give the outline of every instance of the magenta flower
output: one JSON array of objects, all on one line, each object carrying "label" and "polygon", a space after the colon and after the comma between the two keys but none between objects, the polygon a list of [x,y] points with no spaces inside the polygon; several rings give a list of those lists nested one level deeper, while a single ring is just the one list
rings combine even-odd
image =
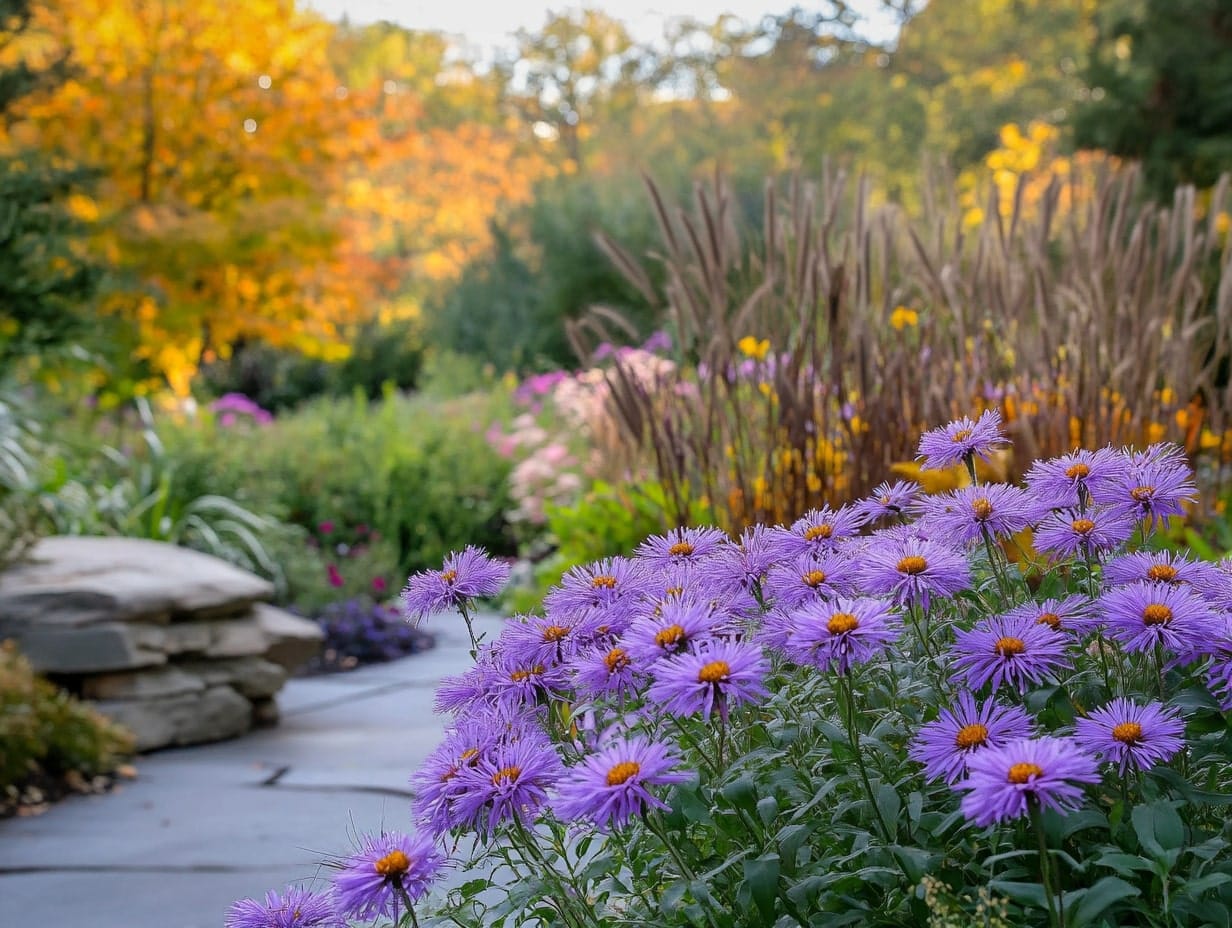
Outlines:
[{"label": "magenta flower", "polygon": [[318,534],[326,535],[331,534],[335,528],[335,524],[331,521],[326,520],[319,523],[317,527]]},{"label": "magenta flower", "polygon": [[1023,693],[1030,684],[1037,684],[1066,665],[1067,639],[1054,633],[1051,628],[1032,619],[1006,616],[993,616],[981,620],[969,631],[958,630],[952,652],[954,666],[959,677],[973,690],[990,683],[994,691],[1007,684]]},{"label": "magenta flower", "polygon": [[1034,533],[1034,545],[1038,550],[1050,552],[1062,557],[1073,555],[1093,556],[1117,547],[1127,541],[1132,535],[1136,526],[1135,521],[1123,512],[1107,507],[1094,507],[1081,514],[1067,511],[1051,513],[1040,522]]},{"label": "magenta flower", "polygon": [[880,519],[900,517],[912,509],[922,490],[918,483],[900,481],[893,484],[884,482],[876,487],[870,496],[857,502],[852,509],[865,524]]},{"label": "magenta flower", "polygon": [[482,550],[474,546],[467,546],[463,551],[449,554],[440,571],[424,571],[411,576],[402,594],[406,614],[415,622],[428,616],[465,605],[472,599],[492,597],[499,593],[508,579],[509,565],[493,560]]},{"label": "magenta flower", "polygon": [[1081,804],[1084,785],[1097,783],[1100,779],[1095,758],[1085,752],[1073,739],[1052,737],[1019,740],[973,753],[967,760],[968,777],[957,785],[966,793],[961,802],[961,810],[968,820],[981,827],[1026,816],[1033,807],[1064,812],[1075,810]]},{"label": "magenta flower", "polygon": [[700,563],[715,553],[728,542],[726,534],[717,528],[676,528],[664,535],[657,535],[647,538],[636,550],[637,556],[650,565],[662,568],[680,565]]},{"label": "magenta flower", "polygon": [[1185,587],[1141,581],[1107,590],[1099,599],[1099,608],[1110,636],[1131,652],[1148,651],[1161,644],[1184,660],[1193,659],[1223,628],[1223,624],[1202,598]]},{"label": "magenta flower", "polygon": [[760,648],[746,643],[716,641],[702,646],[695,652],[681,654],[655,664],[652,670],[653,682],[647,692],[649,702],[661,705],[665,711],[681,715],[701,714],[707,721],[715,710],[725,722],[728,711],[732,706],[764,699],[768,694],[763,683],[770,667]]},{"label": "magenta flower", "polygon": [[240,900],[232,904],[225,918],[225,928],[335,928],[338,922],[332,903],[327,897],[315,894],[299,887],[289,887],[283,896],[273,891],[267,893],[264,903],[251,898]]},{"label": "magenta flower", "polygon": [[931,537],[942,542],[959,546],[981,541],[985,534],[993,538],[1012,535],[1022,530],[1035,520],[1035,508],[1022,489],[1004,484],[981,484],[963,488],[949,493],[928,497],[921,503],[924,514],[922,520],[928,527]]},{"label": "magenta flower", "polygon": [[373,593],[378,596],[383,595],[387,589],[387,582],[382,576],[372,577],[371,585]]},{"label": "magenta flower", "polygon": [[884,600],[866,597],[849,598],[838,597],[830,601],[810,603],[791,613],[788,619],[789,629],[784,646],[787,655],[797,663],[810,665],[844,675],[853,666],[867,662],[885,652],[889,644],[897,638],[901,630],[888,605]]},{"label": "magenta flower", "polygon": [[341,916],[371,921],[381,916],[397,920],[404,914],[403,893],[412,901],[419,899],[427,890],[444,863],[444,859],[430,838],[393,832],[363,838],[360,849],[345,861],[333,881],[334,906]]},{"label": "magenta flower", "polygon": [[927,432],[920,439],[917,455],[924,469],[943,469],[959,464],[975,456],[988,460],[988,453],[1009,443],[1001,431],[1001,418],[999,412],[992,410],[985,410],[976,421],[965,416],[944,426]]},{"label": "magenta flower", "polygon": [[1076,723],[1076,738],[1090,751],[1103,759],[1116,765],[1122,777],[1132,770],[1142,771],[1169,760],[1183,748],[1185,724],[1177,712],[1155,701],[1141,707],[1127,698],[1116,698],[1105,706],[1090,713],[1089,717],[1078,719]]},{"label": "magenta flower", "polygon": [[337,588],[343,586],[345,582],[339,570],[335,564],[331,563],[327,567],[327,575],[329,584],[333,587]]},{"label": "magenta flower", "polygon": [[922,725],[909,749],[909,757],[924,765],[927,781],[943,780],[952,785],[965,775],[968,761],[974,753],[984,749],[1003,746],[1012,741],[1030,737],[1032,730],[1032,720],[1021,708],[1000,706],[993,698],[978,704],[970,692],[963,691],[952,709],[942,709],[937,720]]},{"label": "magenta flower", "polygon": [[971,581],[969,566],[964,555],[946,546],[917,538],[907,537],[900,541],[880,542],[880,538],[870,542],[864,552],[860,578],[865,592],[874,595],[889,595],[898,606],[919,605],[927,611],[934,596],[947,597],[968,588]]},{"label": "magenta flower", "polygon": [[687,781],[689,774],[675,770],[680,761],[663,745],[638,736],[624,741],[613,742],[585,758],[562,778],[558,799],[551,805],[554,811],[563,821],[590,820],[601,829],[621,825],[650,808],[669,809],[649,788]]},{"label": "magenta flower", "polygon": [[539,738],[523,738],[496,746],[484,754],[475,765],[459,772],[461,791],[454,803],[461,823],[489,834],[501,823],[515,819],[524,822],[531,818],[547,800],[548,792],[556,783],[564,769],[554,748],[545,737]]},{"label": "magenta flower", "polygon": [[1080,510],[1096,496],[1105,496],[1127,472],[1128,463],[1124,456],[1108,447],[1094,451],[1078,450],[1057,458],[1035,462],[1024,477],[1032,496],[1041,507]]}]

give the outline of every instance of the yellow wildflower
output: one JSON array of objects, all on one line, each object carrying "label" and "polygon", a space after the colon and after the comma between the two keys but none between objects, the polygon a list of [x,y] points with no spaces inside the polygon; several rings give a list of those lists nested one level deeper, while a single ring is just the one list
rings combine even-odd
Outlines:
[{"label": "yellow wildflower", "polygon": [[748,357],[758,361],[764,360],[769,351],[770,343],[768,339],[759,340],[751,334],[742,338],[738,341],[737,346],[741,353]]},{"label": "yellow wildflower", "polygon": [[918,325],[918,314],[916,311],[900,305],[894,309],[890,316],[890,324],[896,331],[902,331],[905,327],[910,326],[914,327]]}]

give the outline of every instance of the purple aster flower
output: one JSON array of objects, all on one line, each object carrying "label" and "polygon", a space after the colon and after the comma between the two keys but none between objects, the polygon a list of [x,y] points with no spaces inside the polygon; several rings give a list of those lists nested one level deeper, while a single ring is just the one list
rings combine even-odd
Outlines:
[{"label": "purple aster flower", "polygon": [[1146,451],[1128,454],[1128,470],[1116,483],[1093,494],[1094,501],[1108,504],[1135,521],[1145,519],[1155,521],[1170,515],[1184,515],[1183,503],[1196,500],[1196,487],[1193,481],[1193,472],[1182,449],[1172,444],[1151,445]]},{"label": "purple aster flower", "polygon": [[793,559],[772,567],[763,586],[764,599],[779,609],[792,610],[815,600],[853,593],[858,573],[854,563],[834,549],[815,556],[808,553],[798,555]]},{"label": "purple aster flower", "polygon": [[839,597],[831,601],[810,603],[791,613],[788,619],[789,630],[784,649],[792,661],[845,675],[852,666],[867,662],[886,650],[901,630],[885,600],[866,597],[851,598]]},{"label": "purple aster flower", "polygon": [[866,524],[877,520],[902,516],[911,510],[919,497],[921,490],[920,484],[913,482],[899,481],[892,484],[884,482],[876,487],[870,496],[857,502],[853,507],[854,511]]},{"label": "purple aster flower", "polygon": [[1024,817],[1035,807],[1065,812],[1074,810],[1081,805],[1084,784],[1099,783],[1098,762],[1071,738],[1044,737],[1013,741],[1005,745],[974,752],[967,761],[968,777],[957,786],[966,792],[961,803],[963,815],[981,828],[1002,821]]},{"label": "purple aster flower", "polygon": [[715,555],[696,567],[696,582],[700,585],[723,594],[742,592],[747,594],[762,582],[767,572],[778,558],[773,543],[772,529],[760,524],[755,524],[744,531],[738,543],[721,546]]},{"label": "purple aster flower", "polygon": [[1032,496],[1041,507],[1063,509],[1082,509],[1097,495],[1103,496],[1125,476],[1129,465],[1124,456],[1108,447],[1094,451],[1077,450],[1061,457],[1035,462],[1025,476],[1025,481]]},{"label": "purple aster flower", "polygon": [[1076,737],[1086,749],[1103,759],[1116,765],[1122,777],[1132,770],[1141,771],[1167,761],[1183,748],[1185,724],[1177,712],[1154,701],[1142,707],[1125,698],[1116,698],[1105,706],[1090,713],[1089,717],[1078,719],[1076,723]]},{"label": "purple aster flower", "polygon": [[649,702],[660,704],[665,711],[682,715],[701,714],[707,721],[715,710],[725,722],[730,707],[764,698],[768,695],[763,681],[769,670],[769,664],[759,647],[746,643],[716,641],[700,646],[696,652],[685,653],[656,663],[652,669],[654,680],[647,692]]},{"label": "purple aster flower", "polygon": [[980,750],[1002,746],[1012,741],[1027,738],[1032,734],[1032,720],[1021,708],[1000,706],[993,698],[978,703],[970,692],[963,691],[952,709],[943,709],[936,720],[922,725],[909,749],[909,757],[925,766],[925,776],[928,781],[943,780],[952,785],[965,775],[969,758]]},{"label": "purple aster flower", "polygon": [[473,767],[466,768],[459,773],[461,791],[455,803],[461,823],[490,834],[500,823],[513,819],[525,822],[546,802],[548,790],[554,786],[564,769],[554,748],[546,737],[521,739],[499,745],[484,754]]},{"label": "purple aster flower", "polygon": [[543,605],[549,613],[570,616],[590,610],[606,610],[634,602],[647,591],[648,578],[634,561],[618,557],[606,559],[584,566],[573,567],[565,574],[560,583],[547,594]]},{"label": "purple aster flower", "polygon": [[1065,667],[1067,641],[1046,625],[1024,617],[993,616],[981,620],[969,631],[958,630],[953,648],[954,665],[959,675],[971,689],[978,689],[988,682],[994,690],[1008,684],[1023,693],[1029,684],[1037,684],[1055,671]]},{"label": "purple aster flower", "polygon": [[496,596],[508,580],[510,569],[508,565],[490,558],[484,550],[468,545],[463,551],[449,554],[440,571],[426,571],[412,575],[402,593],[405,612],[412,621],[417,622],[428,616],[454,608],[465,606],[472,599]]},{"label": "purple aster flower", "polygon": [[1200,594],[1209,602],[1218,608],[1228,611],[1232,611],[1232,558],[1226,558],[1215,565],[1210,565],[1210,576],[1204,575],[1195,579],[1194,584]]},{"label": "purple aster flower", "polygon": [[903,540],[869,544],[864,553],[861,577],[865,592],[875,595],[890,595],[896,605],[905,606],[918,604],[927,611],[933,596],[950,596],[969,587],[971,580],[969,566],[966,559],[961,553],[939,543],[908,537]]},{"label": "purple aster flower", "polygon": [[457,775],[467,767],[475,765],[483,754],[499,743],[535,736],[536,730],[522,717],[492,710],[464,717],[424,761],[410,779],[414,792],[412,811],[415,820],[438,835],[460,824],[455,808],[455,801],[461,795],[462,785]]},{"label": "purple aster flower", "polygon": [[516,616],[505,624],[497,644],[501,655],[530,665],[541,664],[553,666],[567,661],[577,649],[580,637],[584,634],[584,626],[575,620],[563,617],[561,613],[555,612],[546,617],[530,615]]},{"label": "purple aster flower", "polygon": [[1123,585],[1140,581],[1174,584],[1187,584],[1200,594],[1221,576],[1219,570],[1211,564],[1193,561],[1181,554],[1167,551],[1141,551],[1124,555],[1109,562],[1103,570],[1104,581],[1109,585]]},{"label": "purple aster flower", "polygon": [[964,416],[940,428],[928,431],[920,439],[917,455],[923,469],[943,469],[959,464],[974,456],[988,460],[988,452],[1008,444],[1008,440],[1001,434],[1001,416],[996,410],[985,410],[976,421]]},{"label": "purple aster flower", "polygon": [[777,527],[770,529],[768,543],[779,560],[794,559],[802,555],[817,557],[833,549],[836,544],[855,535],[865,521],[852,507],[844,506],[834,511],[827,505],[819,509],[810,510],[787,529]]},{"label": "purple aster flower", "polygon": [[1148,651],[1161,644],[1185,661],[1192,659],[1222,630],[1223,624],[1203,599],[1185,587],[1140,581],[1107,590],[1099,599],[1099,608],[1110,636],[1119,642],[1130,652]]},{"label": "purple aster flower", "polygon": [[551,808],[564,822],[586,818],[602,829],[623,824],[649,807],[664,810],[670,808],[650,791],[650,787],[668,785],[689,780],[689,774],[676,770],[679,760],[663,745],[639,736],[609,744],[568,771],[559,788],[559,796]]},{"label": "purple aster flower", "polygon": [[1097,621],[1091,614],[1092,604],[1086,597],[1077,594],[1062,598],[1049,598],[1037,603],[1029,602],[1016,607],[1006,613],[1006,619],[1020,619],[1047,626],[1053,630],[1081,635],[1089,631],[1097,625]]},{"label": "purple aster flower", "polygon": [[445,714],[452,714],[465,711],[478,701],[491,702],[497,665],[496,652],[490,645],[480,650],[475,664],[461,674],[449,676],[442,679],[437,688],[434,701],[434,712]]},{"label": "purple aster flower", "polygon": [[577,654],[571,666],[574,676],[574,687],[580,698],[589,699],[612,696],[618,698],[624,698],[637,690],[640,677],[629,652],[618,639],[610,645],[591,649]]},{"label": "purple aster flower", "polygon": [[396,920],[405,912],[402,894],[414,902],[425,893],[444,863],[444,858],[429,837],[390,833],[364,837],[358,851],[345,861],[333,881],[334,906],[340,915],[371,921],[382,915]]},{"label": "purple aster flower", "polygon": [[715,553],[728,542],[726,534],[717,528],[676,528],[664,535],[658,535],[647,538],[636,550],[637,556],[650,565],[662,568],[686,564],[700,563]]},{"label": "purple aster flower", "polygon": [[283,896],[271,891],[267,893],[264,904],[252,898],[240,900],[232,904],[225,918],[225,928],[327,928],[334,928],[339,922],[332,903],[326,896],[315,894],[299,887],[289,887]]},{"label": "purple aster flower", "polygon": [[684,652],[702,641],[713,638],[723,618],[709,605],[688,599],[667,601],[656,613],[639,618],[630,627],[625,636],[626,650],[639,665],[646,666],[659,659]]},{"label": "purple aster flower", "polygon": [[541,703],[563,698],[569,687],[569,673],[564,665],[547,663],[518,655],[501,655],[490,677],[490,694],[496,706],[509,710],[525,707],[532,707]]},{"label": "purple aster flower", "polygon": [[1051,552],[1062,557],[1073,555],[1091,556],[1113,549],[1127,541],[1135,530],[1135,521],[1123,512],[1107,507],[1095,507],[1084,513],[1058,512],[1046,516],[1035,529],[1033,544],[1037,550]]},{"label": "purple aster flower", "polygon": [[1008,536],[1022,530],[1034,520],[1035,508],[1022,489],[1004,484],[981,484],[963,488],[952,492],[929,497],[922,502],[923,517],[934,539],[954,545],[965,545],[982,540],[986,532],[989,537]]}]

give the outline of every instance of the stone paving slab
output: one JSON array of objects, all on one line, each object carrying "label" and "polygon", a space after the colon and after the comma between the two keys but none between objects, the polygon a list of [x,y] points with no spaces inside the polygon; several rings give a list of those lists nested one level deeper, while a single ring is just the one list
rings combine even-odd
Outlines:
[{"label": "stone paving slab", "polygon": [[[436,681],[469,666],[468,640],[459,619],[443,616],[431,622],[438,646],[423,654],[342,675],[290,681],[278,698],[284,716],[280,726],[217,744],[162,752],[139,759],[139,778],[109,795],[70,798],[37,817],[0,822],[0,927],[83,925],[99,928],[220,928],[230,902],[316,876],[321,858],[346,852],[356,832],[408,827],[409,774],[438,741],[443,722],[430,713]],[[499,619],[480,620],[490,635],[499,631]]]}]

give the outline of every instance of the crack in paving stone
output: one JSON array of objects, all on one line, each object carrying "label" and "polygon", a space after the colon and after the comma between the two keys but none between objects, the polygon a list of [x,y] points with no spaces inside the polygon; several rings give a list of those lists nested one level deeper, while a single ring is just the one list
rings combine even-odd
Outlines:
[{"label": "crack in paving stone", "polygon": [[401,690],[412,689],[435,689],[439,682],[412,682],[408,681],[384,685],[377,688],[350,695],[342,696],[282,711],[282,718],[288,718],[301,715],[320,710],[333,708],[355,702],[378,697]]},{"label": "crack in paving stone", "polygon": [[291,770],[290,765],[283,765],[275,769],[273,773],[259,784],[261,787],[270,786],[275,786],[283,776]]}]

